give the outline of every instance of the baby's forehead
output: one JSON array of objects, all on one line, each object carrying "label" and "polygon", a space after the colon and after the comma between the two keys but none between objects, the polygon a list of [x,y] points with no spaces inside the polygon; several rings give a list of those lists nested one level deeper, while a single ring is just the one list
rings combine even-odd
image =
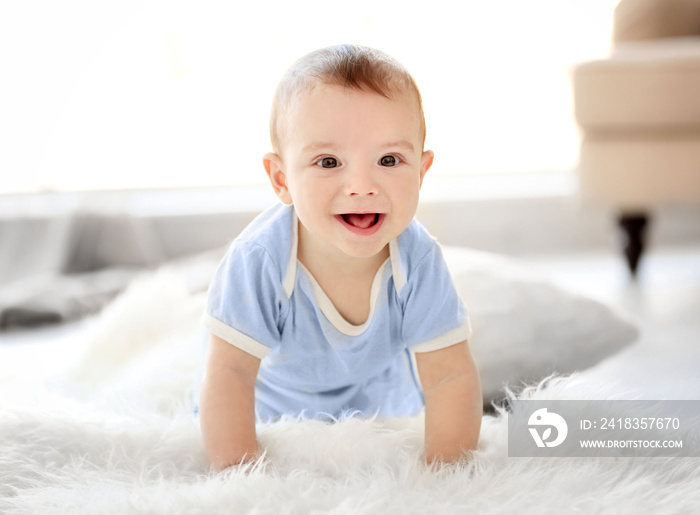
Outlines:
[{"label": "baby's forehead", "polygon": [[410,107],[414,117],[419,138],[422,146],[425,141],[426,130],[420,93],[412,85],[399,83],[385,84],[381,91],[375,91],[368,87],[355,87],[315,78],[307,78],[299,80],[282,95],[277,98],[277,106],[272,139],[275,152],[284,153],[283,148],[290,143],[289,139],[300,123],[309,123],[309,117],[302,115],[303,121],[298,117],[302,112],[311,113],[322,113],[319,103],[312,101],[334,91],[342,95],[358,93],[360,97],[364,95],[378,97]]},{"label": "baby's forehead", "polygon": [[287,99],[287,104],[284,108],[284,125],[294,124],[296,118],[294,114],[299,112],[299,109],[318,109],[316,102],[310,101],[323,97],[327,97],[329,92],[332,94],[337,92],[342,97],[348,96],[358,98],[365,96],[382,98],[390,101],[412,106],[417,119],[421,120],[423,115],[420,97],[408,87],[393,86],[384,93],[364,88],[352,87],[317,80],[305,87],[301,88]]}]

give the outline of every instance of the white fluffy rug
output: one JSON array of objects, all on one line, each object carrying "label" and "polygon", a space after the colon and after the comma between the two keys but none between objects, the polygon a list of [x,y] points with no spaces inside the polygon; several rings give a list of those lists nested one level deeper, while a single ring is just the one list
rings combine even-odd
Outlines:
[{"label": "white fluffy rug", "polygon": [[[198,336],[190,321],[201,311],[201,298],[192,299],[177,281],[145,281],[120,298],[95,321],[87,346],[77,343],[65,351],[73,354],[73,365],[36,384],[14,379],[0,383],[0,514],[146,513],[150,514],[283,513],[449,514],[454,513],[696,513],[700,504],[700,458],[507,458],[507,415],[485,416],[478,450],[470,463],[441,469],[428,469],[421,460],[423,430],[421,417],[385,421],[350,419],[334,424],[289,420],[259,427],[259,438],[268,455],[257,467],[212,474],[207,469],[199,432],[190,414],[191,403],[187,393],[197,369],[192,340]],[[615,399],[616,392],[604,385],[593,385],[576,376],[547,380],[520,393],[518,397],[537,399]],[[163,284],[172,284],[170,291],[163,291]],[[48,359],[39,353],[33,359]]]}]

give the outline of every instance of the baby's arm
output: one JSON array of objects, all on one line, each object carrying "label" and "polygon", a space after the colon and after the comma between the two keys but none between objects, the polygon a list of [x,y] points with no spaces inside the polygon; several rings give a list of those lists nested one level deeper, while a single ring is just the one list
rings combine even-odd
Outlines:
[{"label": "baby's arm", "polygon": [[478,372],[470,353],[466,341],[435,351],[416,354],[416,361],[425,399],[425,458],[429,464],[437,461],[452,462],[462,457],[465,451],[475,450],[477,444],[481,425],[483,402]]},{"label": "baby's arm", "polygon": [[206,452],[211,465],[219,471],[233,465],[258,459],[258,449],[255,424],[255,383],[261,360],[212,335],[207,356],[206,371],[200,395],[200,423]]}]

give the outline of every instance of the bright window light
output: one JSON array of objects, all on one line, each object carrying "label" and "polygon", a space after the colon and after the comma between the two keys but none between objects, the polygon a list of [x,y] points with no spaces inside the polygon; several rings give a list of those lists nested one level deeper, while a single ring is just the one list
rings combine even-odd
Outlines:
[{"label": "bright window light", "polygon": [[426,146],[436,152],[432,175],[456,175],[573,170],[579,137],[572,118],[570,72],[573,63],[607,54],[614,0],[503,0],[461,1],[355,0],[351,2],[264,0],[258,2],[173,0],[150,1],[24,0],[0,5],[0,65],[3,77],[0,104],[0,192],[162,188],[260,184],[266,180],[260,159],[269,147],[268,118],[271,98],[280,75],[296,58],[319,47],[346,42],[375,46],[400,60],[414,75],[423,93],[428,130]]}]

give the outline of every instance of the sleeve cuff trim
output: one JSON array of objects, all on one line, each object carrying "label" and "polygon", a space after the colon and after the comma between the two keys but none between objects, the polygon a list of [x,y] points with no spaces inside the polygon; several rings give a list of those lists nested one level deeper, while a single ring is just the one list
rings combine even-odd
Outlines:
[{"label": "sleeve cuff trim", "polygon": [[424,352],[429,352],[448,347],[469,339],[472,334],[471,326],[468,320],[465,324],[438,337],[432,340],[415,345],[410,347],[411,352],[419,353]]},{"label": "sleeve cuff trim", "polygon": [[202,325],[214,335],[257,358],[262,359],[270,352],[269,348],[261,344],[255,340],[220,321],[208,314],[205,314],[202,319]]}]

